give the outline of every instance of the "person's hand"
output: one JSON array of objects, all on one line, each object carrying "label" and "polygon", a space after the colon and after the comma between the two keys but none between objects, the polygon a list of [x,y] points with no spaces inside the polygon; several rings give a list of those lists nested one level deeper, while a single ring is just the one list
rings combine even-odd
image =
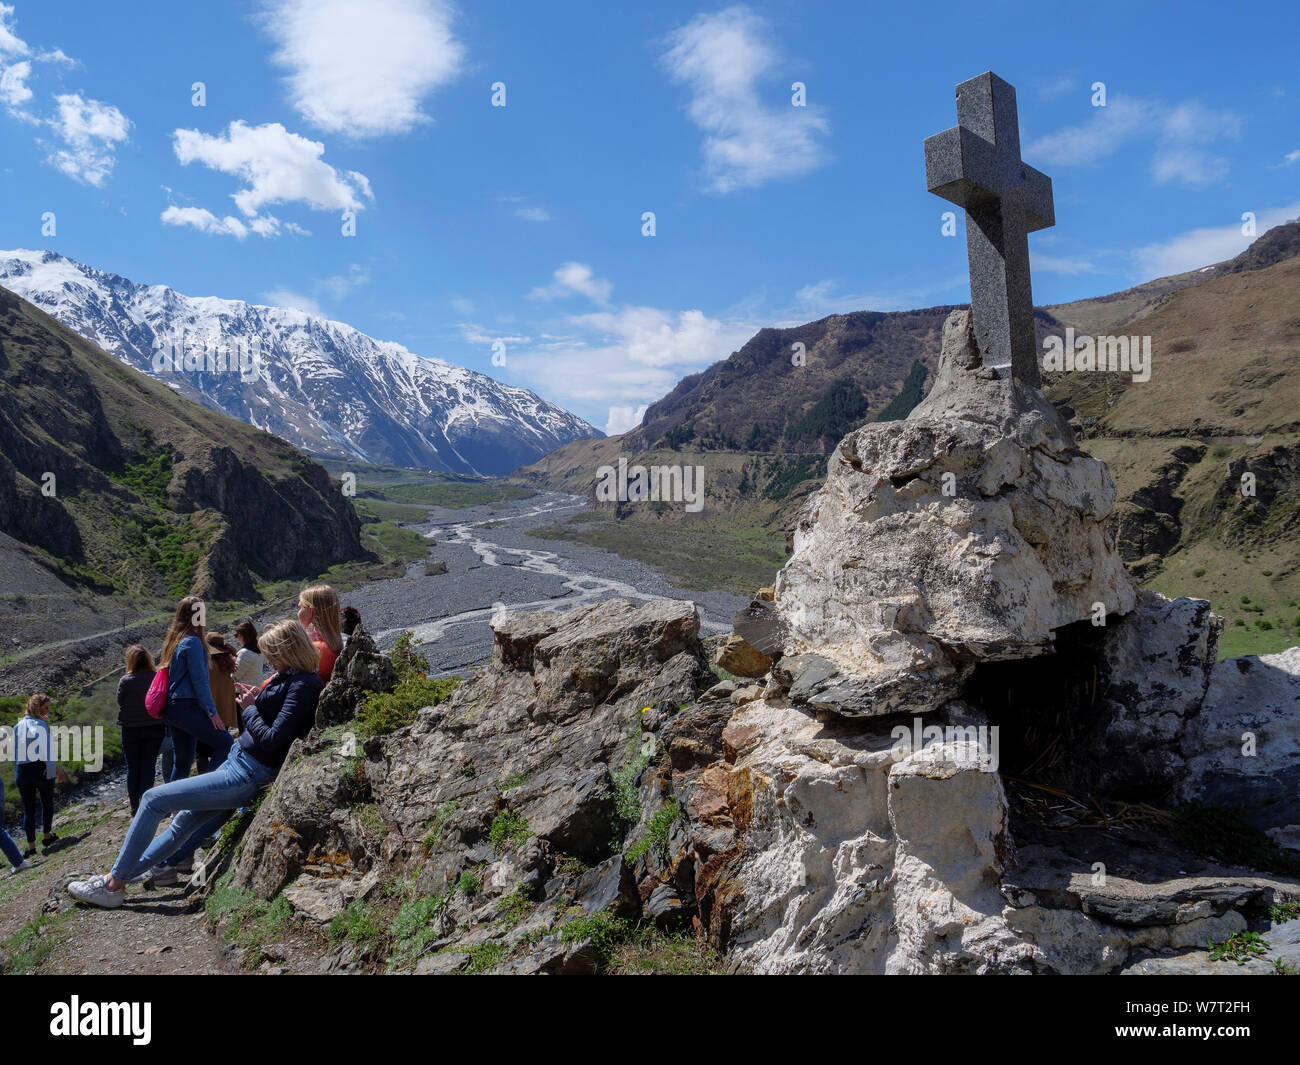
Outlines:
[{"label": "person's hand", "polygon": [[249,688],[238,698],[237,702],[241,709],[246,709],[255,701],[256,695],[256,689]]},{"label": "person's hand", "polygon": [[226,727],[219,715],[212,715],[210,719],[214,726],[219,731],[224,732]]}]

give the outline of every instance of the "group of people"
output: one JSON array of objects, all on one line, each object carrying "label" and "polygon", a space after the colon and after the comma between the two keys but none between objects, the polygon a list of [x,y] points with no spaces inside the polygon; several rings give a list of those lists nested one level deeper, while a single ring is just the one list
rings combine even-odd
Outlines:
[{"label": "group of people", "polygon": [[[148,880],[158,887],[175,883],[192,868],[194,852],[237,810],[247,806],[274,778],[294,740],[312,728],[317,700],[347,639],[361,621],[354,607],[341,610],[338,596],[328,584],[306,588],[299,596],[297,617],[277,622],[260,634],[251,619],[240,620],[233,631],[239,647],[203,629],[204,603],[194,596],[180,600],[156,661],[143,645],[129,647],[117,695],[132,822],[112,871],[68,884],[69,893],[80,901],[112,909],[121,905],[128,884]],[[30,854],[21,855],[0,826],[0,845],[18,873],[34,850],[35,812],[26,817]],[[159,670],[166,670],[166,698],[161,720],[150,713],[147,704]],[[49,786],[42,791],[47,847],[51,841],[53,752],[47,742]],[[23,721],[48,715],[49,699],[34,695]],[[164,783],[153,786],[160,753]],[[19,783],[39,775],[19,768]],[[166,831],[154,835],[166,816],[172,815]]]}]

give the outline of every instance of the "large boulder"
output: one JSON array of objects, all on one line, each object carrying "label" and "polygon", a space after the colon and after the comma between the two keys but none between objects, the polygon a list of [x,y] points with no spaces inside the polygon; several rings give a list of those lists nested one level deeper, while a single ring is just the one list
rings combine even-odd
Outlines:
[{"label": "large boulder", "polygon": [[[1106,466],[1078,448],[1068,425],[1044,397],[983,365],[967,311],[957,311],[945,323],[939,374],[933,390],[904,422],[872,423],[846,436],[830,458],[826,482],[801,514],[791,558],[778,576],[774,604],[788,627],[786,654],[809,656],[787,667],[793,699],[855,716],[931,711],[957,694],[975,662],[1030,657],[1051,650],[1054,629],[1091,617],[1127,614],[1137,595],[1106,527],[1117,493]],[[801,685],[799,668],[814,674]]]},{"label": "large boulder", "polygon": [[1134,611],[1106,628],[1097,657],[1098,685],[1097,728],[1082,738],[1076,762],[1086,761],[1097,768],[1089,790],[1121,799],[1165,802],[1185,775],[1184,734],[1201,711],[1214,669],[1223,622],[1206,601],[1181,597],[1172,599],[1144,590]]},{"label": "large boulder", "polygon": [[1300,646],[1276,654],[1238,657],[1216,663],[1203,704],[1182,737],[1182,753],[1186,760],[1186,774],[1179,787],[1182,798],[1233,809],[1257,827],[1266,830],[1282,845],[1300,850]]}]

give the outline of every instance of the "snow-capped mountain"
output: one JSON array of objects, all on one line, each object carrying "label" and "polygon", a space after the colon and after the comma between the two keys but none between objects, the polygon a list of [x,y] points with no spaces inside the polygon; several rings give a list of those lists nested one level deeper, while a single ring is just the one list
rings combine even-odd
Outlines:
[{"label": "snow-capped mountain", "polygon": [[266,430],[310,453],[465,474],[502,474],[534,461],[571,440],[604,435],[587,422],[522,388],[505,385],[482,374],[410,352],[398,343],[379,341],[347,325],[316,314],[212,297],[192,298],[160,285],[147,286],[75,262],[52,251],[0,251],[0,283],[113,355],[211,409]]}]

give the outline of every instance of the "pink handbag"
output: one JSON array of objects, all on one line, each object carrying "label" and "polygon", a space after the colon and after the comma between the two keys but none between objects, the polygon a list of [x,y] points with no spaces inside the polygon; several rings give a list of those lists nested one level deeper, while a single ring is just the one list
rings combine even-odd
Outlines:
[{"label": "pink handbag", "polygon": [[160,720],[163,718],[167,704],[169,684],[169,669],[165,667],[156,672],[145,699],[145,705],[148,713],[153,717]]}]

